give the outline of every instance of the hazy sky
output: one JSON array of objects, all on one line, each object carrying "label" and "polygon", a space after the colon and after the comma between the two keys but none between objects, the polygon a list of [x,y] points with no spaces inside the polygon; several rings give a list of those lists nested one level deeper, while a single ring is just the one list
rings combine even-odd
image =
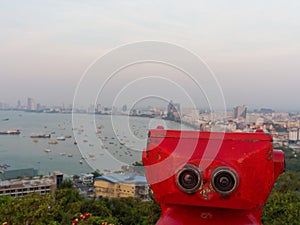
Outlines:
[{"label": "hazy sky", "polygon": [[268,107],[285,110],[300,110],[300,104],[298,100],[300,93],[300,1],[279,0],[229,1],[139,1],[61,0],[1,0],[0,5],[0,102],[6,102],[15,105],[19,99],[25,104],[26,98],[30,97],[43,104],[68,104],[72,102],[75,89],[83,73],[94,60],[115,47],[136,41],[151,40],[164,41],[180,45],[196,53],[206,62],[215,74],[223,90],[226,104],[229,108],[236,105],[246,104],[251,108]]}]

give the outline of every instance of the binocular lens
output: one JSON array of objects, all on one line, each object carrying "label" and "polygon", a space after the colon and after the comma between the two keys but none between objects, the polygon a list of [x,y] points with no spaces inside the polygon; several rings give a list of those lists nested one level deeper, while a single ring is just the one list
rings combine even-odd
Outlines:
[{"label": "binocular lens", "polygon": [[228,168],[220,168],[222,169],[218,169],[213,173],[213,177],[212,184],[216,192],[220,193],[221,194],[228,194],[232,192],[236,189],[237,185],[237,177],[235,173]]},{"label": "binocular lens", "polygon": [[179,188],[183,191],[187,193],[193,193],[198,190],[201,184],[201,175],[197,168],[191,165],[187,165],[178,173],[177,178],[177,184]]}]

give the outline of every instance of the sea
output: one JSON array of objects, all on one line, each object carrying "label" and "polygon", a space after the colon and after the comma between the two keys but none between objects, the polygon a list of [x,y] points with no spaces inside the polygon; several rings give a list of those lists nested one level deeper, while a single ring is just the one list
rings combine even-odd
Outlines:
[{"label": "sea", "polygon": [[[56,171],[60,171],[69,176],[96,171],[103,172],[107,172],[119,170],[124,166],[130,165],[137,161],[141,161],[142,152],[146,145],[148,131],[160,125],[167,129],[171,129],[192,130],[193,128],[187,126],[176,122],[163,120],[159,118],[131,117],[124,115],[105,115],[83,114],[46,113],[26,112],[24,111],[0,110],[0,131],[19,129],[21,133],[18,135],[0,135],[0,165],[6,165],[6,170],[11,170],[31,168],[37,169],[39,175],[47,175]],[[32,138],[32,134],[51,134],[51,138]]]}]

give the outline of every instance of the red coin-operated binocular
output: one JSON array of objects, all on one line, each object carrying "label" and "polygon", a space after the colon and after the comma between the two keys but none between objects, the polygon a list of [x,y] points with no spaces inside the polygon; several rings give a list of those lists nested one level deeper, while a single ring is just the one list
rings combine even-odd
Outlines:
[{"label": "red coin-operated binocular", "polygon": [[162,209],[162,214],[156,225],[254,225],[262,225],[260,217],[266,201],[277,178],[284,170],[284,152],[272,149],[272,137],[261,131],[253,133],[232,133],[185,131],[165,130],[161,128],[149,131],[147,147],[143,154],[143,161],[146,171],[146,176],[157,201]]}]

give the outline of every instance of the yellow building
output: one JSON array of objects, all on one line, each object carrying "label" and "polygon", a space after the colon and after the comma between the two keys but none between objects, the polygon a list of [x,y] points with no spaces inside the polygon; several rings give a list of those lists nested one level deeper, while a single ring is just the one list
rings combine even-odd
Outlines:
[{"label": "yellow building", "polygon": [[130,174],[108,174],[106,175],[97,177],[94,181],[94,185],[96,193],[96,196],[109,197],[139,197],[143,199],[147,199],[148,197],[148,185],[145,177],[143,176],[134,175]]}]

